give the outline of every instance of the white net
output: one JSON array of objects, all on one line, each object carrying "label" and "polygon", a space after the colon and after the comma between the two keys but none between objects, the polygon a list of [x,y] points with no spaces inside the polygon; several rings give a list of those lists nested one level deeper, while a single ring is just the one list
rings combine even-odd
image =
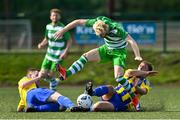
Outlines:
[{"label": "white net", "polygon": [[31,28],[31,24],[29,20],[0,20],[0,49],[31,49],[32,47],[32,37]]}]

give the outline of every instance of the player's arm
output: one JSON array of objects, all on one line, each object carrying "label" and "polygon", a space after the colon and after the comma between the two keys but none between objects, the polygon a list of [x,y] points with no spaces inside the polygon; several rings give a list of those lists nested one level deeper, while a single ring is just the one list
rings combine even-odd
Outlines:
[{"label": "player's arm", "polygon": [[135,55],[135,60],[142,61],[143,60],[140,54],[139,48],[137,44],[133,38],[128,34],[128,37],[127,35],[126,40],[131,46]]},{"label": "player's arm", "polygon": [[62,29],[56,32],[54,36],[55,39],[61,38],[65,32],[66,32],[74,28],[79,25],[83,26],[83,24],[84,26],[87,20],[85,19],[78,19],[76,20],[75,20],[68,24]]},{"label": "player's arm", "polygon": [[136,78],[134,82],[134,85],[136,92],[137,93],[141,95],[145,95],[149,92],[150,88],[148,84],[146,86],[144,83],[140,86],[138,86],[138,84],[139,78]]},{"label": "player's arm", "polygon": [[125,76],[132,77],[132,76],[139,77],[144,77],[156,75],[158,72],[156,71],[145,71],[134,69],[130,70],[128,70],[125,74],[127,75]]},{"label": "player's arm", "polygon": [[23,112],[25,107],[25,105],[22,99],[19,101],[19,103],[17,108],[17,112]]},{"label": "player's arm", "polygon": [[48,44],[48,41],[46,37],[44,37],[44,38],[38,45],[39,50],[40,49],[44,47],[44,46]]},{"label": "player's arm", "polygon": [[31,79],[33,80],[24,81],[20,82],[19,85],[21,88],[25,88],[29,86],[34,83],[38,82],[41,78],[39,75],[38,77]]},{"label": "player's arm", "polygon": [[149,92],[148,91],[146,88],[142,88],[138,86],[135,86],[136,92],[141,95],[145,95]]}]

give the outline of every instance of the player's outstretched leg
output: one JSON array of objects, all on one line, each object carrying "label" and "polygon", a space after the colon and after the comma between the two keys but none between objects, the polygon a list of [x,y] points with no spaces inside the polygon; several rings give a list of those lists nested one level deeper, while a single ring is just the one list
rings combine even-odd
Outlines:
[{"label": "player's outstretched leg", "polygon": [[82,69],[83,69],[84,65],[88,62],[88,59],[84,56],[82,55],[81,57],[70,66],[68,70],[67,70],[64,68],[59,64],[57,64],[56,68],[57,66],[57,71],[58,71],[61,77],[60,78],[64,80],[71,75],[76,73]]}]

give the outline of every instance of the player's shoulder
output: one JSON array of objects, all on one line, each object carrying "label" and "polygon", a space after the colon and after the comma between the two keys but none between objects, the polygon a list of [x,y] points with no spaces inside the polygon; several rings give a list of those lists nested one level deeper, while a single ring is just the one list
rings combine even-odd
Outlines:
[{"label": "player's shoulder", "polygon": [[145,78],[143,81],[144,84],[148,86],[152,86],[151,85],[148,79]]},{"label": "player's shoulder", "polygon": [[126,71],[125,69],[124,77],[128,77],[127,78],[129,77],[129,73],[134,70],[132,69],[127,69]]},{"label": "player's shoulder", "polygon": [[46,29],[48,29],[52,27],[52,25],[53,24],[49,23],[46,25]]},{"label": "player's shoulder", "polygon": [[18,83],[19,84],[25,81],[31,80],[31,78],[29,78],[26,76],[25,76],[21,78]]},{"label": "player's shoulder", "polygon": [[128,72],[133,71],[133,69],[128,69],[124,72]]},{"label": "player's shoulder", "polygon": [[27,78],[29,77],[25,76],[23,77],[18,81],[23,81],[29,79]]}]

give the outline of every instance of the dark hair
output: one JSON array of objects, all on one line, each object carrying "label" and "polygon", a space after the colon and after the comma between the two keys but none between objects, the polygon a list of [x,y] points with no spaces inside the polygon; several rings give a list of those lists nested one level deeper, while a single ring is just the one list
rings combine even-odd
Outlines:
[{"label": "dark hair", "polygon": [[143,63],[148,66],[148,70],[151,71],[153,70],[153,66],[152,63],[151,63],[147,61],[143,61],[140,63]]},{"label": "dark hair", "polygon": [[50,10],[50,14],[53,12],[60,14],[61,12],[61,10],[56,8]]}]

